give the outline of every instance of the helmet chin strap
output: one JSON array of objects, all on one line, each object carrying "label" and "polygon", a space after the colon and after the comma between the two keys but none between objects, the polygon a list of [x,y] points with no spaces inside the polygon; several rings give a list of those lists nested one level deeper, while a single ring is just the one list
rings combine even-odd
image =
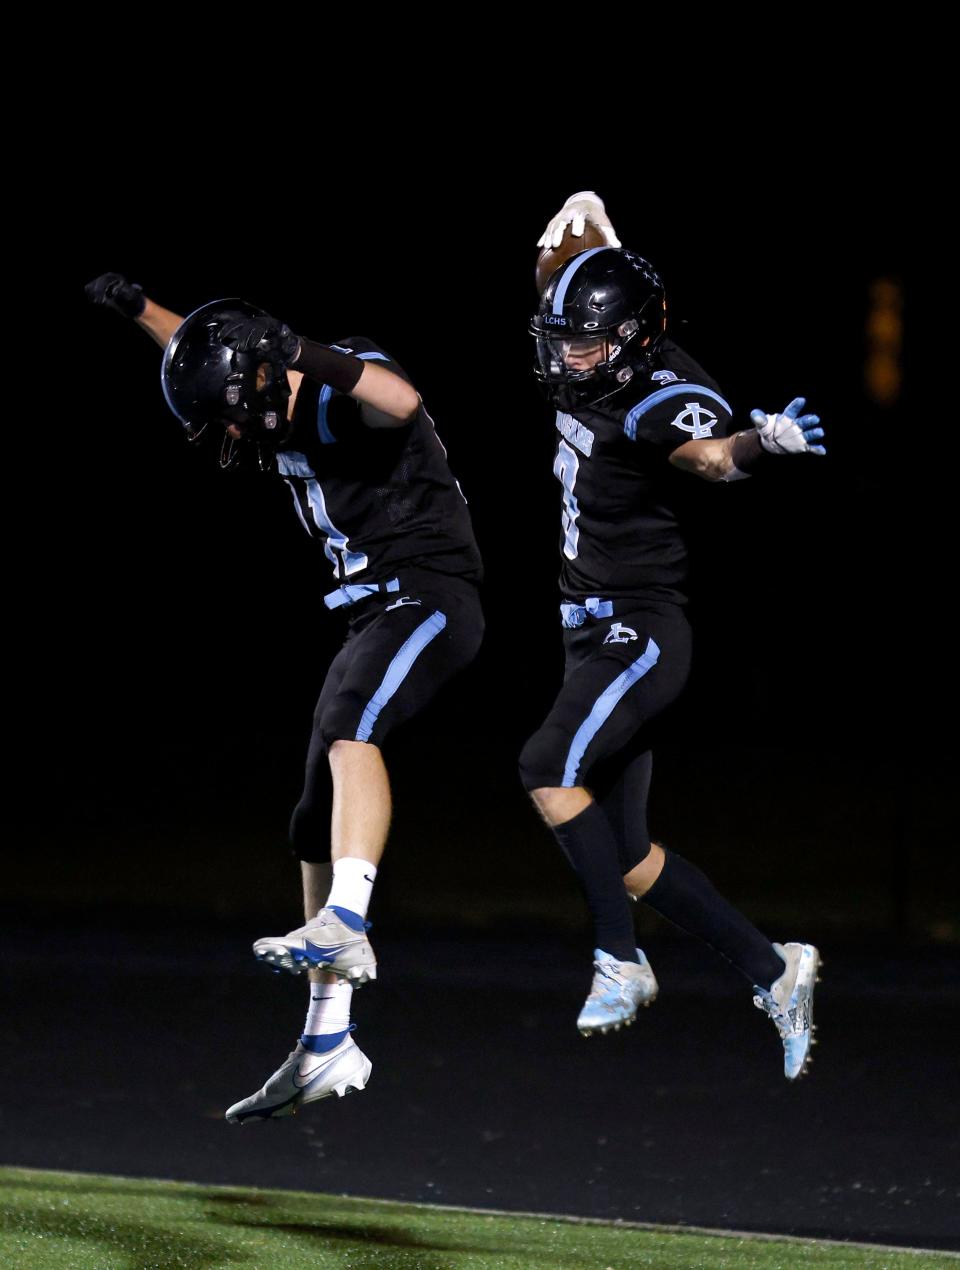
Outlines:
[{"label": "helmet chin strap", "polygon": [[221,470],[227,470],[236,462],[239,439],[233,436],[229,432],[224,431],[220,452],[219,463]]},{"label": "helmet chin strap", "polygon": [[208,427],[208,423],[204,422],[197,428],[193,428],[185,429],[185,434],[189,443],[193,444],[199,441],[205,434]]}]

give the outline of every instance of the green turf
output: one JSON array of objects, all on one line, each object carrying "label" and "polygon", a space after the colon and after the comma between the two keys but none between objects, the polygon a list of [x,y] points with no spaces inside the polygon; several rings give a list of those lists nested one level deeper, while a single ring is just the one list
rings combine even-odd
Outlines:
[{"label": "green turf", "polygon": [[259,1270],[319,1270],[327,1267],[382,1270],[598,1270],[654,1266],[662,1268],[793,1267],[820,1266],[881,1268],[944,1266],[945,1254],[913,1254],[807,1241],[754,1240],[742,1237],[629,1228],[610,1224],[473,1212],[305,1193],[205,1186],[9,1168],[0,1170],[0,1264],[22,1270],[212,1270],[237,1267]]}]

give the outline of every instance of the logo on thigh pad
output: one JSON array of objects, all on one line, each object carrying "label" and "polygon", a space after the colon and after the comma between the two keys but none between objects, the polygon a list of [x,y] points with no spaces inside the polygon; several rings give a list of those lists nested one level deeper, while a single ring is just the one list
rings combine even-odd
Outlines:
[{"label": "logo on thigh pad", "polygon": [[614,622],[611,627],[603,642],[604,644],[621,643],[626,643],[639,638],[637,632],[631,628],[619,622]]}]

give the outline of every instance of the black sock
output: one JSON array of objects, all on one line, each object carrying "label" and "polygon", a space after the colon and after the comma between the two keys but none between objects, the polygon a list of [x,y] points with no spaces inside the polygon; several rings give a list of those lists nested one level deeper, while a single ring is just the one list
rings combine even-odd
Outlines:
[{"label": "black sock", "polygon": [[784,972],[784,962],[768,940],[744,916],[719,894],[706,876],[686,859],[666,850],[664,867],[655,883],[642,897],[643,902],[682,929],[704,941],[727,959],[748,978],[751,984],[767,988]]},{"label": "black sock", "polygon": [[593,802],[570,820],[553,828],[553,832],[578,876],[595,925],[595,946],[622,961],[638,962],[631,906],[624,887],[616,840],[609,822],[598,804]]}]

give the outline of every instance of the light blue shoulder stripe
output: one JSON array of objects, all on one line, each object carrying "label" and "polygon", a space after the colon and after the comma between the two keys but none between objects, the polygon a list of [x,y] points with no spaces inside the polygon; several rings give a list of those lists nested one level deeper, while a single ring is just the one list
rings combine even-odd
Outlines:
[{"label": "light blue shoulder stripe", "polygon": [[[318,406],[317,426],[320,439],[323,444],[331,444],[336,443],[337,439],[330,428],[328,420],[328,407],[335,391],[328,385],[322,385]],[[342,346],[330,345],[339,351],[350,353],[361,360],[377,360],[390,361],[389,357],[377,350],[358,354]]]},{"label": "light blue shoulder stripe", "polygon": [[329,347],[338,351],[355,356],[359,359],[364,360],[378,359],[387,361],[392,360],[385,354],[378,351],[371,351],[359,353],[345,346],[331,344]]},{"label": "light blue shoulder stripe", "polygon": [[732,415],[731,407],[718,393],[704,386],[690,383],[669,385],[653,393],[631,408],[624,419],[624,431],[631,440],[636,439],[637,422],[642,415],[669,398],[694,392],[710,398],[726,410],[728,414]]},{"label": "light blue shoulder stripe", "polygon": [[566,761],[562,783],[563,787],[570,788],[576,785],[580,764],[589,745],[627,691],[657,663],[661,650],[651,636],[648,640],[644,653],[612,682],[596,701],[590,713],[575,734]]},{"label": "light blue shoulder stripe", "polygon": [[329,426],[327,414],[329,403],[332,398],[334,390],[328,385],[323,385],[319,396],[317,422],[318,431],[320,439],[323,444],[330,444],[335,443],[337,439],[333,434]]}]

